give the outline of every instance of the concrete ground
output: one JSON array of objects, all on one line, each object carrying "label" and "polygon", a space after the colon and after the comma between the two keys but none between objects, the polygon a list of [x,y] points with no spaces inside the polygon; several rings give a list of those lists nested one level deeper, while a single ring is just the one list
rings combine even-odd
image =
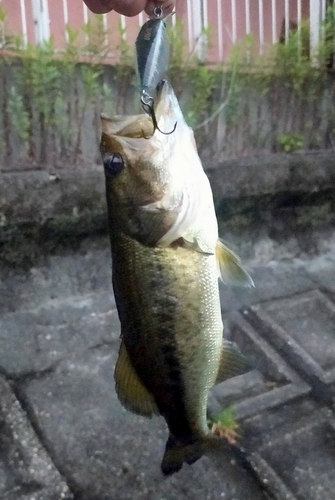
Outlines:
[{"label": "concrete ground", "polygon": [[145,419],[125,411],[118,402],[114,389],[113,372],[118,350],[119,324],[111,288],[109,243],[106,237],[94,242],[84,243],[78,251],[51,256],[42,264],[25,272],[4,271],[0,283],[0,499],[5,500],[116,500],[131,499],[170,500],[185,499],[264,500],[335,500],[335,421],[334,417],[335,371],[335,249],[310,258],[248,262],[256,287],[253,291],[222,287],[222,308],[227,336],[235,340],[254,363],[255,370],[213,388],[209,403],[209,413],[214,414],[233,403],[240,423],[240,441],[229,456],[205,457],[171,477],[163,478],[159,468],[167,435],[165,423],[161,418]]}]

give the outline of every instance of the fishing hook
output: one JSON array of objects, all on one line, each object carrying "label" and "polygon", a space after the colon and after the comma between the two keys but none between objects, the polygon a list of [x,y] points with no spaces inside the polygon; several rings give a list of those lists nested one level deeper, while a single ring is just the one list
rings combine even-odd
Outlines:
[{"label": "fishing hook", "polygon": [[154,99],[146,93],[141,97],[141,101],[143,109],[147,114],[149,114],[153,122],[154,129],[153,133],[153,135],[157,129],[160,132],[164,135],[169,135],[173,133],[176,130],[177,122],[174,125],[173,129],[169,132],[164,132],[159,128],[156,117],[154,109]]}]

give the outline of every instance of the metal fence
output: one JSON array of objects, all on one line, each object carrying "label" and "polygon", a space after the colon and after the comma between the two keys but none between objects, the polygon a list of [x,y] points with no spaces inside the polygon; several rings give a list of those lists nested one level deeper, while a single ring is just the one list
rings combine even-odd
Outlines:
[{"label": "metal fence", "polygon": [[[177,0],[176,15],[171,18],[174,24],[177,18],[183,19],[189,50],[197,52],[203,58],[211,62],[226,60],[234,44],[248,35],[253,35],[259,53],[263,53],[269,44],[287,40],[290,28],[300,29],[302,19],[310,20],[310,41],[312,49],[317,46],[320,35],[320,25],[325,18],[327,6],[334,0]],[[25,43],[39,43],[52,36],[56,49],[63,50],[66,40],[66,25],[74,29],[82,26],[93,16],[81,0],[0,0],[1,5],[6,13],[6,30],[12,33],[21,33]],[[118,33],[118,23],[121,23],[127,42],[133,43],[140,27],[146,19],[143,13],[133,18],[127,18],[112,12],[103,16],[104,27],[108,30],[108,40],[112,59]],[[211,44],[205,51],[202,41],[202,34],[209,26],[211,30]]]}]

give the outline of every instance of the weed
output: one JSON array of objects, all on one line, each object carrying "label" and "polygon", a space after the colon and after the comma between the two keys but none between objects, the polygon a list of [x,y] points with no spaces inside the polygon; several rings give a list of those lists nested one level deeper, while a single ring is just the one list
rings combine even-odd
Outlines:
[{"label": "weed", "polygon": [[239,426],[236,420],[236,416],[235,411],[233,406],[229,406],[219,414],[213,417],[209,422],[210,428],[213,433],[220,436],[226,438],[230,444],[235,444],[239,436],[237,431]]},{"label": "weed", "polygon": [[[219,157],[253,154],[262,150],[273,151],[280,149],[290,152],[303,148],[333,147],[335,112],[333,101],[335,85],[328,77],[328,71],[335,54],[335,7],[330,7],[322,27],[322,37],[317,52],[311,60],[309,49],[309,26],[303,23],[299,30],[291,30],[286,43],[278,43],[267,49],[259,57],[257,43],[250,34],[233,47],[229,59],[224,66],[208,67],[200,57],[210,45],[210,31],[203,31],[200,51],[189,50],[182,21],[178,19],[174,26],[168,25],[168,34],[170,41],[170,61],[169,78],[179,99],[188,123],[195,128],[197,141],[201,148],[212,148],[212,153]],[[0,142],[2,159],[15,155],[16,148],[12,138],[13,131],[22,142],[19,150],[26,155],[26,161],[41,164],[77,163],[85,158],[85,136],[87,126],[91,127],[98,143],[99,129],[99,114],[103,108],[113,113],[137,112],[140,105],[135,93],[134,51],[127,41],[122,24],[118,24],[118,43],[114,51],[119,61],[112,67],[105,65],[106,57],[111,51],[102,16],[95,16],[81,29],[66,28],[66,44],[62,54],[56,53],[51,39],[39,46],[23,45],[22,37],[7,34],[6,15],[0,5],[0,49],[2,56],[0,60]],[[84,161],[93,161],[95,153]],[[9,47],[12,52],[10,56],[5,52]]]},{"label": "weed", "polygon": [[290,134],[283,134],[279,136],[278,141],[279,144],[286,153],[290,153],[296,151],[301,150],[303,146],[303,141],[304,139],[302,135],[288,133]]}]

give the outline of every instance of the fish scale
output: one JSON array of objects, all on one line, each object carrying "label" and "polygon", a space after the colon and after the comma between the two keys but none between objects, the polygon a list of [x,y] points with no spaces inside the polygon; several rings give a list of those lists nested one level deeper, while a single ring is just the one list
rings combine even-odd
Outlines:
[{"label": "fish scale", "polygon": [[[141,379],[154,395],[163,390],[160,374],[164,373],[164,391],[173,392],[175,401],[180,397],[187,416],[192,415],[195,422],[192,432],[207,433],[206,416],[206,404],[208,392],[215,379],[220,355],[222,340],[222,329],[215,258],[181,247],[158,249],[147,247],[129,239],[126,247],[123,243],[121,251],[114,239],[114,252],[122,251],[122,263],[118,259],[117,266],[113,266],[113,280],[117,304],[128,302],[126,317],[120,316],[121,324],[125,326],[122,337],[137,372],[141,374]],[[176,387],[173,380],[169,380],[169,370],[172,364],[178,369],[180,386]],[[131,285],[124,286],[124,269],[131,269]],[[166,359],[165,354],[167,346],[174,346],[174,359]],[[172,409],[164,409],[165,417],[169,424]],[[136,339],[141,338],[141,342],[134,342],[136,330]],[[162,407],[166,406],[164,401],[159,401]],[[174,435],[178,437],[177,430],[173,429]],[[143,344],[151,348],[144,349]],[[176,406],[182,406],[179,400]],[[199,366],[206,368],[199,371]]]}]

